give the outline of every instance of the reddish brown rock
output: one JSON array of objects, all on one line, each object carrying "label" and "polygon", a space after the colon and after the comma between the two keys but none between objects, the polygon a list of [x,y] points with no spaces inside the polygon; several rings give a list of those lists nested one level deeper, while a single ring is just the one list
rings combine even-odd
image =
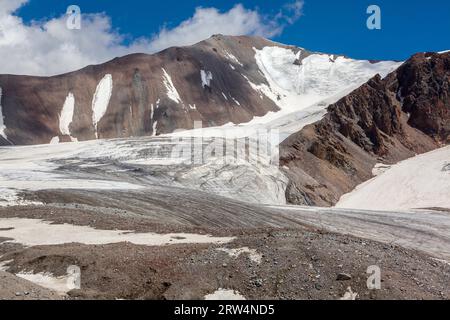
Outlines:
[{"label": "reddish brown rock", "polygon": [[[115,59],[102,65],[90,66],[78,71],[54,77],[39,77],[0,75],[0,85],[3,94],[1,102],[8,140],[15,145],[44,144],[49,143],[55,136],[62,136],[59,126],[59,117],[67,95],[71,92],[75,98],[74,119],[70,126],[71,136],[81,141],[95,138],[95,131],[92,119],[92,103],[94,94],[101,79],[107,74],[112,74],[113,86],[112,94],[107,111],[98,124],[98,138],[115,138],[168,133],[178,129],[192,129],[195,121],[202,121],[204,126],[216,126],[231,122],[236,123],[248,122],[256,116],[262,116],[271,111],[279,111],[278,106],[271,100],[265,97],[261,98],[259,93],[251,88],[244,75],[254,83],[268,83],[256,65],[254,48],[261,49],[266,46],[274,46],[274,42],[256,37],[233,37],[218,35],[190,47],[170,48],[154,55],[135,54]],[[163,68],[167,72],[180,96],[179,104],[168,97]],[[209,85],[202,85],[201,70],[211,73],[213,78]],[[0,145],[10,144],[2,139]],[[236,57],[238,61],[233,60],[230,55]],[[238,106],[233,99],[240,101]]]}]

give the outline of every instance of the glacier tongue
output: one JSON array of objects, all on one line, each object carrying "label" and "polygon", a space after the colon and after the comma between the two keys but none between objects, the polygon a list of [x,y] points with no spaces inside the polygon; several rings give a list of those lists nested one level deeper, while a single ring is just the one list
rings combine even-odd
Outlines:
[{"label": "glacier tongue", "polygon": [[[158,185],[164,185],[202,191],[230,198],[253,203],[286,204],[285,192],[288,181],[276,165],[263,164],[231,158],[225,162],[215,154],[198,164],[191,162],[191,155],[178,154],[174,149],[190,141],[164,137],[143,137],[134,139],[96,140],[74,143],[16,147],[8,147],[8,153],[0,149],[0,206],[21,203],[20,191],[27,191],[31,192],[48,189],[95,190],[139,190]],[[194,141],[194,150],[198,150],[198,144],[206,146],[215,141],[207,140]],[[245,149],[245,144],[239,146]]]}]

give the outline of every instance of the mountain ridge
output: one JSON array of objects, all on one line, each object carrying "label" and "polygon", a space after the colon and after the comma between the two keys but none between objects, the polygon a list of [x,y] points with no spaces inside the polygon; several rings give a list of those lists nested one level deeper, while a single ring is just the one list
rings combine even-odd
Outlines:
[{"label": "mountain ridge", "polygon": [[[247,36],[237,37],[216,35],[193,46],[169,48],[153,55],[135,54],[117,58],[103,64],[88,66],[77,71],[52,77],[0,75],[0,87],[4,90],[1,105],[9,143],[0,141],[3,145],[45,144],[52,142],[82,141],[99,138],[115,138],[170,133],[178,129],[192,129],[194,121],[202,121],[205,127],[213,127],[231,123],[239,124],[248,122],[255,118],[280,111],[280,101],[285,94],[299,96],[292,85],[281,92],[273,89],[266,74],[261,71],[262,62],[272,64],[270,70],[283,74],[285,68],[300,71],[305,69],[303,62],[313,57],[324,57],[315,70],[315,63],[310,63],[313,73],[303,71],[306,77],[318,71],[317,78],[312,78],[305,90],[311,89],[317,80],[328,91],[337,93],[337,89],[325,87],[335,85],[323,82],[328,70],[340,70],[350,64],[352,69],[344,72],[359,72],[357,80],[350,79],[348,84],[361,84],[380,70],[388,70],[391,65],[381,63],[373,65],[343,58],[339,66],[334,60],[339,56],[314,53],[296,47],[277,44],[264,38]],[[73,117],[69,127],[70,135],[60,133],[60,116],[63,106],[70,95],[74,97]],[[106,86],[98,106],[94,106],[97,90],[107,75],[112,77],[110,92]],[[258,55],[266,60],[257,62],[256,54],[265,48],[278,48],[272,52],[263,52]],[[92,119],[95,107],[104,111],[99,119]],[[205,82],[203,74],[209,75],[213,78]],[[300,104],[299,108],[307,107]],[[281,81],[286,84],[286,78]],[[297,98],[293,102],[299,103]]]},{"label": "mountain ridge", "polygon": [[343,195],[353,190],[357,186],[373,177],[372,170],[377,163],[392,164],[438,148],[449,143],[450,131],[450,54],[417,54],[384,79],[377,76],[336,103],[329,106],[327,115],[318,122],[306,127],[282,143],[281,165],[287,168],[285,172],[290,181],[286,195],[289,202],[294,204],[328,206],[336,204]]}]

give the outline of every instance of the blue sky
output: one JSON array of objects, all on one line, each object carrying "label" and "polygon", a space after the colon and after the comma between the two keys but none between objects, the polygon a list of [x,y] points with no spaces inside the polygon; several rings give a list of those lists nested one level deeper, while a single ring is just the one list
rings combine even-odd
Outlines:
[{"label": "blue sky", "polygon": [[[274,37],[274,40],[289,44],[299,45],[312,50],[334,53],[341,53],[355,58],[376,59],[404,59],[417,51],[438,51],[450,48],[450,1],[442,0],[414,1],[398,0],[400,1],[384,0],[367,1],[363,0],[341,0],[337,1],[319,0],[305,0],[302,17],[295,23],[286,27],[281,35]],[[111,17],[113,27],[131,38],[150,36],[158,31],[163,25],[174,27],[191,16],[197,6],[214,7],[224,11],[230,10],[237,3],[242,3],[248,10],[257,8],[262,15],[274,15],[285,2],[274,0],[269,1],[245,0],[235,2],[223,0],[198,1],[190,0],[168,0],[160,1],[138,0],[31,0],[29,4],[21,8],[18,14],[27,21],[58,16],[71,4],[78,4],[84,12],[104,12]],[[369,4],[378,4],[382,10],[382,30],[369,30],[365,27],[367,17],[366,10]]]},{"label": "blue sky", "polygon": [[[295,45],[314,51],[345,55],[357,59],[388,60],[405,60],[415,53],[429,51],[442,51],[450,49],[450,0],[410,1],[398,0],[243,0],[235,2],[228,0],[158,0],[0,0],[0,57],[7,57],[8,64],[0,64],[0,74],[23,74],[45,76],[59,74],[79,69],[87,65],[103,63],[117,57],[137,52],[152,54],[171,46],[191,45],[218,33],[230,35],[260,35],[286,44]],[[370,30],[365,26],[368,18],[367,8],[374,4],[381,8],[382,30]],[[74,4],[80,6],[82,13],[82,30],[68,27],[67,7]]]}]

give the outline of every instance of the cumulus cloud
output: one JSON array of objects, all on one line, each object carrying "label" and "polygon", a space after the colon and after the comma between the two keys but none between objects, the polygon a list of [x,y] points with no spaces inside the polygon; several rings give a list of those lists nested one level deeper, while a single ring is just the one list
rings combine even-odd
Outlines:
[{"label": "cumulus cloud", "polygon": [[163,27],[158,33],[145,38],[138,39],[128,45],[123,44],[124,36],[114,31],[109,17],[103,14],[83,14],[82,30],[69,30],[66,26],[67,17],[63,15],[59,18],[27,24],[15,13],[20,7],[26,4],[29,0],[0,0],[0,56],[5,63],[0,63],[0,74],[54,75],[75,70],[90,64],[96,64],[104,62],[118,56],[136,52],[153,53],[171,46],[177,46],[190,45],[219,33],[229,35],[256,35],[270,38],[280,34],[287,25],[292,24],[301,16],[303,1],[298,0],[293,3],[286,4],[275,16],[265,16],[256,10],[247,9],[239,3],[227,12],[222,12],[215,8],[197,8],[192,17],[184,21],[174,28]]}]

